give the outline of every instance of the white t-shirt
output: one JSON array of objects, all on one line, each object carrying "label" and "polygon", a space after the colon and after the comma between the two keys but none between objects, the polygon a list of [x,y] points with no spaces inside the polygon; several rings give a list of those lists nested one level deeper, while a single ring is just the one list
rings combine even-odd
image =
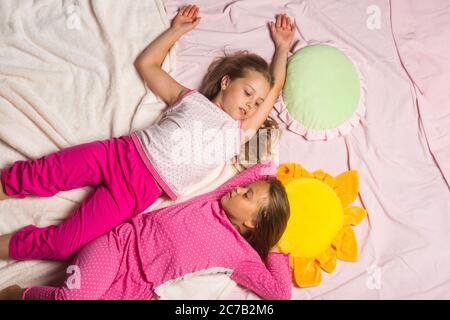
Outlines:
[{"label": "white t-shirt", "polygon": [[234,119],[218,106],[196,90],[190,90],[169,108],[158,122],[147,128],[133,133],[132,138],[143,160],[155,179],[172,200],[186,192],[190,186],[198,182],[209,174],[213,170],[240,153],[241,145],[241,122]]}]

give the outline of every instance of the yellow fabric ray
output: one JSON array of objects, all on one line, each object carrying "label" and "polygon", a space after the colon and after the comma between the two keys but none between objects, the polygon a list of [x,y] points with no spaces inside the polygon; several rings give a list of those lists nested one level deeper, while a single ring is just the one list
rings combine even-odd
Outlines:
[{"label": "yellow fabric ray", "polygon": [[346,206],[355,200],[358,194],[358,177],[356,171],[352,170],[353,171],[348,171],[341,174],[335,178],[335,190],[341,200],[344,207]]},{"label": "yellow fabric ray", "polygon": [[300,287],[307,287],[319,285],[321,281],[321,273],[320,268],[317,263],[314,259],[309,259],[305,258],[295,257],[294,260],[294,279],[296,284]]},{"label": "yellow fabric ray", "polygon": [[317,257],[317,261],[319,262],[321,268],[325,271],[329,273],[333,272],[336,266],[336,260],[337,256],[335,248],[334,250],[331,246],[325,250],[322,254]]},{"label": "yellow fabric ray", "polygon": [[291,208],[291,216],[288,222],[288,226],[278,244],[280,251],[290,253],[290,265],[293,270],[293,280],[296,285],[302,287],[309,287],[319,285],[322,278],[321,271],[332,273],[336,267],[337,259],[348,261],[357,261],[358,257],[357,239],[351,226],[358,225],[367,215],[366,209],[356,206],[349,206],[358,196],[358,173],[354,170],[345,172],[336,177],[331,176],[323,170],[317,170],[312,173],[296,163],[284,163],[278,168],[277,177],[285,187]]},{"label": "yellow fabric ray", "polygon": [[334,188],[335,184],[335,179],[330,175],[326,173],[322,170],[318,170],[313,173],[314,177],[319,180],[325,183],[331,187],[332,188]]},{"label": "yellow fabric ray", "polygon": [[352,225],[354,226],[359,224],[366,216],[367,214],[366,210],[360,207],[353,206],[349,206],[344,208],[344,224],[345,226]]},{"label": "yellow fabric ray", "polygon": [[352,262],[357,261],[358,257],[357,246],[356,238],[354,232],[351,228],[347,226],[342,228],[342,229],[337,236],[333,244],[335,246],[338,259]]}]

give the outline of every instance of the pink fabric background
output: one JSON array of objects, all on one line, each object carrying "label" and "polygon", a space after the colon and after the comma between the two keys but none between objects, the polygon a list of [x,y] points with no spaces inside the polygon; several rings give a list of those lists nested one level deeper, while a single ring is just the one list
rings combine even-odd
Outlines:
[{"label": "pink fabric background", "polygon": [[[360,197],[355,205],[363,205],[369,212],[368,218],[355,228],[360,254],[359,263],[338,262],[336,270],[331,275],[324,273],[321,286],[305,289],[294,288],[292,299],[445,299],[450,298],[450,235],[450,193],[443,174],[449,174],[449,149],[448,48],[444,44],[442,29],[450,30],[450,8],[432,1],[427,5],[415,6],[409,1],[395,1],[395,7],[388,1],[334,1],[330,0],[302,1],[283,0],[215,1],[200,0],[191,2],[200,5],[202,20],[198,27],[179,41],[177,51],[176,79],[189,88],[198,87],[209,63],[222,52],[246,49],[258,53],[270,61],[274,49],[266,23],[277,14],[285,12],[295,18],[303,38],[297,35],[296,49],[307,41],[329,42],[349,52],[356,58],[366,85],[366,116],[347,136],[324,141],[308,141],[293,132],[285,131],[281,141],[280,162],[298,162],[310,170],[323,169],[334,175],[350,169],[358,170],[360,179]],[[380,11],[380,29],[367,28],[368,8],[375,5]],[[189,2],[178,0],[166,0],[165,6],[171,19],[175,15],[178,7]],[[256,296],[242,289],[234,292],[233,299],[256,299]],[[392,35],[391,19],[397,33]],[[400,61],[398,53],[406,53]]]},{"label": "pink fabric background", "polygon": [[419,112],[429,145],[430,150],[435,158],[450,188],[450,2],[437,0],[429,1],[391,1],[392,19],[392,27],[395,40],[401,61],[413,84],[416,95]]}]

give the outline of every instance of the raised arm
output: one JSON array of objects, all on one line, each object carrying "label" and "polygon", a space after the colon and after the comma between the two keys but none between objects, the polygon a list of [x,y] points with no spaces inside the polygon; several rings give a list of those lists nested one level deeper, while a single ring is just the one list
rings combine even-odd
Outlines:
[{"label": "raised arm", "polygon": [[172,22],[171,27],[165,31],[151,43],[144,50],[138,57],[135,62],[135,66],[138,72],[150,90],[156,95],[169,105],[173,104],[180,97],[189,90],[180,84],[161,68],[164,59],[170,49],[181,36],[195,28],[200,21],[199,12],[199,8],[193,4],[180,9],[178,13]]},{"label": "raised arm", "polygon": [[251,117],[242,121],[242,129],[243,127],[245,137],[243,142],[246,142],[251,139],[267,118],[280,94],[285,82],[287,61],[288,53],[293,41],[295,30],[294,24],[289,17],[285,15],[277,15],[275,23],[270,22],[270,32],[275,45],[275,52],[271,64],[271,71],[274,77],[274,85],[269,92],[263,103],[258,107],[258,111]]},{"label": "raised arm", "polygon": [[266,179],[270,177],[275,177],[277,168],[275,162],[271,161],[266,162],[258,163],[242,172],[231,178],[218,188],[214,192],[214,197],[220,198],[224,194],[230,191],[239,186],[245,186],[254,182],[262,179]]}]

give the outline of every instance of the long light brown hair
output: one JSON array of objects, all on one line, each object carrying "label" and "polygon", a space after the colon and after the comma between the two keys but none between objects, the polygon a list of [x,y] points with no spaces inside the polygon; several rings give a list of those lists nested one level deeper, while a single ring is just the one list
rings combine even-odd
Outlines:
[{"label": "long light brown hair", "polygon": [[232,159],[231,162],[237,171],[240,172],[258,163],[272,160],[274,162],[274,151],[278,149],[278,145],[281,135],[278,124],[275,120],[270,117],[269,116],[253,137],[241,147],[241,152]]},{"label": "long light brown hair", "polygon": [[[249,70],[257,71],[267,80],[271,87],[273,87],[274,79],[267,62],[259,55],[245,51],[239,51],[229,55],[225,55],[217,58],[211,63],[205,76],[199,91],[210,100],[213,100],[219,93],[221,89],[221,80],[227,74],[231,80],[244,78]],[[279,136],[279,132],[277,122],[269,117],[263,124],[254,137],[243,146],[241,154],[233,158],[232,162],[237,170],[241,171],[254,164],[265,160],[272,155],[272,148]]]},{"label": "long light brown hair", "polygon": [[278,243],[286,228],[290,213],[290,208],[286,191],[281,182],[275,178],[270,178],[266,181],[269,185],[269,199],[268,204],[261,208],[257,214],[255,227],[246,232],[243,236],[252,246],[258,253],[263,261],[266,263],[268,254],[271,248]]},{"label": "long light brown hair", "polygon": [[248,71],[252,70],[261,74],[268,82],[271,88],[274,86],[274,80],[268,64],[261,56],[247,51],[239,51],[235,53],[216,58],[210,65],[199,90],[203,95],[212,100],[219,94],[221,87],[221,81],[223,77],[227,75],[231,81],[241,78],[245,78]]},{"label": "long light brown hair", "polygon": [[[271,178],[266,180],[269,185],[269,200],[267,205],[260,209],[257,215],[257,222],[255,228],[248,231],[243,235],[252,246],[258,253],[263,261],[267,262],[268,251],[277,244],[286,228],[290,213],[289,204],[286,192],[280,181],[275,178]],[[203,95],[212,100],[218,95],[221,89],[221,81],[223,77],[227,75],[231,81],[241,78],[245,78],[248,71],[252,70],[260,73],[268,82],[271,88],[274,86],[274,79],[267,62],[261,56],[245,51],[240,51],[231,55],[227,55],[215,59],[210,65],[199,90]],[[250,166],[256,163],[267,160],[271,155],[274,142],[273,136],[279,137],[278,125],[274,120],[269,117],[251,140],[243,146],[241,154],[235,157],[232,162],[237,170],[241,171]],[[255,146],[256,141],[256,150],[253,151],[256,157],[251,158],[252,146]],[[261,129],[265,129],[264,134],[261,134]]]}]

